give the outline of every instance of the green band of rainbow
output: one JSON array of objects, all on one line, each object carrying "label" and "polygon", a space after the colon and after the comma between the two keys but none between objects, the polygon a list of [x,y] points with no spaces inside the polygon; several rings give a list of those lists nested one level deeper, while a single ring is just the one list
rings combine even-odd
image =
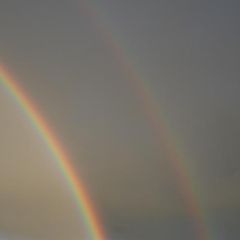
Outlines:
[{"label": "green band of rainbow", "polygon": [[48,148],[52,154],[62,174],[65,178],[69,186],[72,191],[76,201],[77,206],[83,220],[88,235],[88,239],[95,240],[105,240],[105,236],[104,231],[102,227],[91,202],[82,182],[77,175],[73,167],[69,158],[64,151],[60,143],[54,134],[48,126],[46,122],[31,100],[27,96],[22,89],[12,77],[6,69],[6,68],[0,65],[0,83],[14,98],[19,106],[25,113],[27,117],[38,133],[41,137],[43,141],[47,144]]}]

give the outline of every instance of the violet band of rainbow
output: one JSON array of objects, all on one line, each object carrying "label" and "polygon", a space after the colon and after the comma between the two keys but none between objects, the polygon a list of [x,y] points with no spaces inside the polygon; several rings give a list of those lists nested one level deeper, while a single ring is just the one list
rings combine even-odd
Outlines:
[{"label": "violet band of rainbow", "polygon": [[28,121],[30,121],[34,128],[42,139],[46,144],[49,150],[54,157],[55,162],[65,179],[74,196],[75,201],[82,220],[85,226],[83,227],[86,229],[89,240],[106,240],[104,230],[97,215],[95,211],[92,203],[85,188],[83,183],[77,174],[72,164],[70,159],[65,152],[59,141],[53,132],[49,127],[47,123],[31,99],[29,99],[27,95],[3,65],[0,65],[0,86],[4,87],[12,96],[15,100],[19,107],[24,112],[27,117]]}]

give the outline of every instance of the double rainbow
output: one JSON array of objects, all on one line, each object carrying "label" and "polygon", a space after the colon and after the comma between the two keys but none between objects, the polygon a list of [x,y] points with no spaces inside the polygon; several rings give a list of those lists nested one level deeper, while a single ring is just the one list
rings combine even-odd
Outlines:
[{"label": "double rainbow", "polygon": [[[104,42],[111,50],[119,66],[126,74],[131,86],[134,90],[140,101],[151,126],[156,132],[157,139],[167,154],[177,179],[178,179],[178,186],[186,205],[189,214],[193,220],[196,232],[196,236],[198,240],[207,240],[212,239],[211,232],[208,226],[206,218],[199,195],[196,190],[197,188],[194,184],[195,181],[192,176],[190,167],[185,160],[185,158],[177,147],[175,137],[170,134],[171,132],[166,120],[159,109],[157,102],[154,98],[154,94],[146,80],[142,79],[134,68],[132,63],[128,61],[127,54],[125,48],[117,38],[113,31],[114,28],[106,27],[104,23],[109,21],[102,21],[103,15],[102,10],[98,10],[98,7],[90,1],[82,0],[81,3],[85,13],[91,18],[92,23]],[[104,231],[88,196],[82,182],[77,175],[73,167],[69,158],[64,151],[61,145],[37,109],[17,83],[13,79],[3,66],[0,66],[0,83],[6,87],[7,91],[11,92],[16,101],[26,114],[55,157],[57,164],[73,192],[79,210],[89,234],[91,240],[106,240]]]},{"label": "double rainbow", "polygon": [[29,120],[48,147],[53,156],[62,174],[65,178],[75,198],[76,204],[77,206],[85,226],[88,235],[88,239],[93,240],[105,240],[105,234],[89,197],[84,187],[83,182],[79,178],[73,167],[69,158],[61,145],[61,144],[54,134],[48,126],[45,120],[34,104],[27,96],[21,87],[17,83],[6,69],[6,68],[0,65],[0,87],[3,86],[13,97],[18,105],[26,115]]}]

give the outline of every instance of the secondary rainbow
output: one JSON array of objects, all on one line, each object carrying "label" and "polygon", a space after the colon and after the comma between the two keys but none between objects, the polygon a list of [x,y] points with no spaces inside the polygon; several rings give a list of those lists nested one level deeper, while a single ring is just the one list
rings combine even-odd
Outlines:
[{"label": "secondary rainbow", "polygon": [[208,225],[207,218],[199,192],[199,188],[196,181],[193,176],[190,164],[186,161],[186,157],[183,155],[176,137],[171,131],[168,122],[163,114],[163,111],[159,107],[150,86],[146,80],[142,78],[133,66],[135,66],[129,60],[129,54],[126,50],[125,44],[122,44],[118,38],[119,35],[111,24],[111,19],[107,19],[104,13],[104,9],[100,7],[100,2],[81,0],[80,3],[84,10],[85,14],[87,14],[96,30],[100,35],[104,43],[111,50],[120,69],[125,73],[128,80],[129,80],[130,86],[139,98],[139,101],[142,106],[151,126],[156,131],[156,138],[159,143],[165,150],[176,176],[178,183],[177,183],[182,196],[184,200],[190,216],[192,217],[195,227],[197,240],[205,240],[214,239]]},{"label": "secondary rainbow", "polygon": [[4,66],[0,64],[0,86],[2,85],[12,96],[15,100],[18,105],[23,111],[44,142],[47,144],[48,148],[52,154],[62,174],[65,178],[68,184],[71,189],[76,201],[77,206],[80,213],[88,235],[87,239],[96,240],[105,240],[105,234],[100,222],[94,209],[90,199],[86,191],[82,182],[77,174],[74,169],[68,156],[61,145],[59,141],[55,135],[48,126],[47,123],[34,104],[28,97],[23,90],[10,74]]}]

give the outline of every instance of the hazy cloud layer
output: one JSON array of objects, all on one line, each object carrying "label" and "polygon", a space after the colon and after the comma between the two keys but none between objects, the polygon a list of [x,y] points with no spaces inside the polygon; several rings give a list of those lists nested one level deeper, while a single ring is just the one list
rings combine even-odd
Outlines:
[{"label": "hazy cloud layer", "polygon": [[[129,1],[104,0],[100,1],[87,1],[91,10],[87,12],[80,1],[44,1],[38,2],[9,0],[1,2],[0,15],[1,40],[0,45],[0,58],[10,69],[39,108],[72,156],[73,163],[82,176],[110,234],[115,239],[194,239],[192,219],[178,187],[179,180],[174,173],[167,154],[146,111],[130,79],[129,73],[122,62],[130,63],[149,89],[159,111],[171,135],[171,149],[177,148],[182,155],[191,176],[188,184],[194,186],[213,231],[221,239],[235,239],[240,235],[236,226],[239,219],[240,143],[240,117],[239,26],[239,3],[235,1]],[[80,234],[79,219],[66,186],[44,145],[10,97],[0,88],[1,130],[0,183],[1,192],[0,207],[0,229],[38,239],[60,239],[73,239]],[[120,58],[110,43],[110,34],[125,58]]]}]

